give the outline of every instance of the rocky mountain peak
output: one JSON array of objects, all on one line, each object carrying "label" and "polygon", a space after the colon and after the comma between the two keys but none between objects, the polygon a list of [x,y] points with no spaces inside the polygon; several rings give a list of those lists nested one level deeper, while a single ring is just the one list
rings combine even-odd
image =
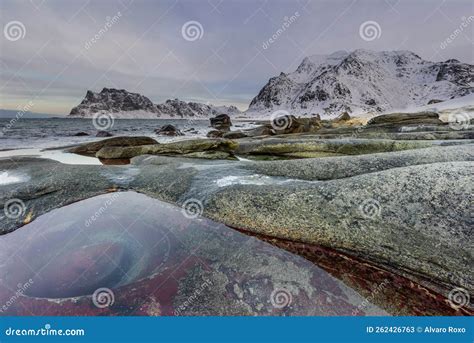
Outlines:
[{"label": "rocky mountain peak", "polygon": [[432,99],[447,100],[474,93],[474,66],[453,59],[443,62],[433,62],[427,61],[411,51],[383,51],[379,52],[361,49],[350,52],[338,51],[329,55],[314,55],[305,57],[294,72],[271,78],[251,102],[247,115],[268,115],[277,110],[282,109],[297,115],[309,115],[317,112],[327,117],[334,117],[344,110],[351,113],[376,112],[425,105]]},{"label": "rocky mountain peak", "polygon": [[98,93],[88,90],[85,97],[78,106],[74,107],[70,112],[70,116],[86,118],[92,117],[98,113],[111,113],[117,118],[206,118],[224,113],[231,115],[235,115],[241,112],[234,106],[217,106],[193,102],[187,102],[177,99],[168,99],[164,103],[155,105],[150,99],[138,93],[129,92],[124,89],[104,88]]}]

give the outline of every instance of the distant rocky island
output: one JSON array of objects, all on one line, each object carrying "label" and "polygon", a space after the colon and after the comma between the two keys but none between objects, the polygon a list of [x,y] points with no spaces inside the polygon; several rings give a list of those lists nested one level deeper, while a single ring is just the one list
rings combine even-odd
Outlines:
[{"label": "distant rocky island", "polygon": [[161,104],[155,104],[146,96],[121,89],[105,88],[97,94],[89,90],[81,103],[72,109],[69,116],[87,118],[97,113],[113,113],[116,118],[207,118],[221,114],[252,118],[269,118],[276,110],[284,110],[299,116],[311,116],[318,114],[323,118],[333,118],[345,112],[355,115],[368,112],[376,114],[391,111],[410,109],[461,97],[474,93],[474,66],[454,59],[441,62],[430,62],[409,51],[387,51],[377,52],[366,50],[356,50],[352,52],[341,51],[328,55],[317,55],[306,57],[294,72],[281,74],[272,78],[268,82],[252,100],[247,111],[242,112],[234,106],[218,106],[194,102],[187,102],[176,99],[168,100]]},{"label": "distant rocky island", "polygon": [[185,102],[177,99],[169,100],[161,104],[155,104],[147,97],[137,93],[129,92],[123,89],[103,88],[101,92],[97,93],[88,90],[85,97],[80,104],[72,109],[69,115],[71,117],[89,118],[98,113],[113,113],[118,118],[131,119],[135,118],[154,119],[161,119],[200,118],[208,118],[223,113],[227,113],[233,115],[241,113],[236,106],[217,106],[194,102]]}]

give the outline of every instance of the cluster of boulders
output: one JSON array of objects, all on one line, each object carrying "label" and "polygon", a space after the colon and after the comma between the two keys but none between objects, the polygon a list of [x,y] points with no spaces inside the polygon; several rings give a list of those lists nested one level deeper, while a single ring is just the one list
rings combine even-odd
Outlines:
[{"label": "cluster of boulders", "polygon": [[322,127],[321,123],[321,119],[319,115],[309,118],[298,118],[293,115],[283,115],[272,119],[271,121],[251,129],[245,130],[229,131],[232,124],[229,116],[224,114],[210,119],[211,125],[215,130],[211,130],[207,135],[208,138],[214,138],[237,139],[249,137],[268,136],[281,134],[302,133],[309,133],[318,131]]}]

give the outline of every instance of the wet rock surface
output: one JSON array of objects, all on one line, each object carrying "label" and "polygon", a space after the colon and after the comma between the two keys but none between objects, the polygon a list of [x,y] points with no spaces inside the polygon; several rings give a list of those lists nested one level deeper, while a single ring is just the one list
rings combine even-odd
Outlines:
[{"label": "wet rock surface", "polygon": [[[236,144],[230,140],[211,140],[199,139],[197,140],[188,140],[164,144],[155,144],[134,146],[130,147],[110,146],[106,146],[102,148],[96,153],[96,157],[109,159],[124,158],[131,158],[137,156],[149,154],[164,155],[181,155],[201,153],[222,152],[230,154],[235,148]],[[190,157],[194,157],[192,154]]]},{"label": "wet rock surface", "polygon": [[212,118],[210,118],[210,126],[214,128],[223,131],[229,131],[232,124],[230,117],[226,114],[220,114]]},{"label": "wet rock surface", "polygon": [[[127,166],[105,165],[66,165],[46,159],[20,157],[0,159],[0,170],[25,176],[24,180],[13,184],[0,184],[0,207],[8,208],[12,199],[20,200],[14,213],[0,213],[2,239],[17,233],[10,232],[35,223],[38,217],[60,207],[105,193],[135,191],[185,208],[191,199],[198,214],[256,236],[292,253],[296,253],[319,265],[366,297],[370,295],[366,290],[375,287],[385,279],[380,279],[381,274],[397,287],[387,287],[381,300],[373,300],[390,314],[472,314],[472,303],[454,306],[447,299],[453,289],[461,288],[471,294],[474,289],[474,279],[470,270],[474,262],[471,206],[473,192],[472,180],[474,142],[470,128],[455,131],[430,114],[420,122],[409,122],[415,119],[397,116],[362,127],[323,125],[314,132],[261,135],[233,139],[198,139],[159,144],[147,137],[117,137],[69,149],[74,152],[113,160],[121,159],[131,162]],[[107,314],[169,314],[181,307],[179,314],[216,314],[216,308],[226,308],[225,314],[327,314],[332,312],[322,298],[315,298],[307,282],[289,285],[281,280],[277,282],[271,281],[270,273],[256,279],[254,265],[268,270],[288,270],[288,279],[301,281],[302,275],[308,275],[307,269],[299,274],[294,266],[284,269],[281,259],[251,255],[256,252],[251,247],[233,260],[220,265],[212,276],[205,267],[191,264],[179,269],[179,281],[172,281],[166,292],[153,293],[147,300],[142,297],[152,286],[158,286],[153,279],[134,279],[130,284],[112,284],[125,292],[117,298],[135,310],[104,311]],[[66,265],[79,266],[78,269],[69,271],[59,278],[71,279],[93,259],[95,262],[89,265],[92,272],[100,272],[99,284],[114,281],[115,267],[100,259],[98,253],[106,249],[114,252],[113,261],[118,264],[131,259],[122,243],[101,241],[87,245],[63,259],[65,271]],[[262,300],[280,282],[292,289],[291,294],[303,294],[297,307],[277,312]],[[81,301],[58,308],[58,314],[75,313],[80,302],[82,314],[91,310],[89,290],[99,285],[79,284]],[[202,253],[198,259],[215,263],[229,247],[214,237],[203,246],[209,253]],[[349,267],[341,275],[333,271],[343,267],[342,260],[360,261],[361,270],[380,277],[364,277],[365,282],[350,274]],[[203,284],[202,297],[209,306],[188,304],[181,308],[193,291],[191,285]],[[60,282],[54,292],[60,297],[70,296]],[[304,301],[320,305],[321,312],[301,306]],[[56,268],[45,268],[45,274],[53,278]],[[333,314],[352,313],[352,306]],[[321,258],[321,249],[333,257]],[[254,130],[270,129],[268,123]],[[167,270],[156,282],[163,282]],[[208,282],[219,286],[207,289]],[[402,302],[412,304],[407,308],[400,305]],[[336,267],[330,261],[341,261]],[[41,288],[49,289],[39,281]]]},{"label": "wet rock surface", "polygon": [[152,138],[143,136],[144,137],[115,137],[108,139],[81,145],[68,149],[69,152],[91,156],[95,156],[98,151],[104,147],[110,147],[108,146],[119,147],[126,147],[142,145],[153,144],[158,144],[158,142]]},{"label": "wet rock surface", "polygon": [[155,130],[155,133],[159,135],[174,136],[183,136],[184,134],[178,129],[175,126],[171,125],[165,125]]},{"label": "wet rock surface", "polygon": [[[191,207],[179,208],[133,192],[117,192],[82,201],[48,213],[22,229],[1,238],[0,300],[8,300],[16,288],[21,286],[22,294],[1,313],[9,315],[144,315],[148,316],[169,315],[354,315],[419,314],[465,314],[446,305],[441,296],[427,290],[418,291],[413,283],[404,278],[325,248],[297,246],[289,242],[262,237],[255,238],[206,219],[191,211]],[[295,246],[304,258],[290,252]],[[141,214],[137,219],[128,215],[129,211]],[[20,268],[19,264],[27,264],[30,268]],[[14,257],[22,255],[22,262]],[[110,225],[111,221],[116,221],[117,225]]]},{"label": "wet rock surface", "polygon": [[96,137],[109,137],[113,136],[112,134],[107,131],[101,130],[96,133]]},{"label": "wet rock surface", "polygon": [[[42,306],[49,304],[46,312],[50,315],[80,314],[149,315],[352,315],[357,310],[357,315],[386,313],[371,303],[361,306],[364,298],[336,278],[305,259],[208,220],[187,217],[181,209],[133,192],[120,192],[90,199],[49,213],[23,229],[2,238],[0,257],[2,261],[0,282],[0,299],[6,299],[10,294],[9,290],[28,281],[29,285],[20,299],[7,309],[8,315],[38,314]],[[18,268],[18,260],[13,258],[20,253],[31,268]],[[124,208],[141,213],[138,220],[126,215]],[[98,302],[97,289],[108,296],[107,301]],[[114,218],[119,221],[121,225],[109,225]],[[44,236],[46,241],[35,239],[39,235]],[[105,208],[99,215],[95,214],[100,208]],[[58,220],[68,216],[68,221]],[[55,224],[45,226],[49,221]]]}]

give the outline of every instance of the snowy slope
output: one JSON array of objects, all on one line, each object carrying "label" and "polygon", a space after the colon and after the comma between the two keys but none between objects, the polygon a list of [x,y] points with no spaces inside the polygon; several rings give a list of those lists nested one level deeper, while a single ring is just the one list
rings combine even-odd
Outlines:
[{"label": "snowy slope", "polygon": [[294,72],[287,74],[283,73],[270,79],[251,103],[245,114],[250,117],[264,117],[279,109],[286,110],[298,115],[309,115],[318,113],[325,117],[333,117],[346,110],[354,115],[366,112],[382,113],[396,109],[402,109],[427,105],[431,101],[444,101],[474,93],[474,66],[453,59],[442,62],[430,62],[409,51],[393,51],[377,52],[365,50],[356,50],[352,52],[339,51],[329,55],[317,55],[306,57]]}]

